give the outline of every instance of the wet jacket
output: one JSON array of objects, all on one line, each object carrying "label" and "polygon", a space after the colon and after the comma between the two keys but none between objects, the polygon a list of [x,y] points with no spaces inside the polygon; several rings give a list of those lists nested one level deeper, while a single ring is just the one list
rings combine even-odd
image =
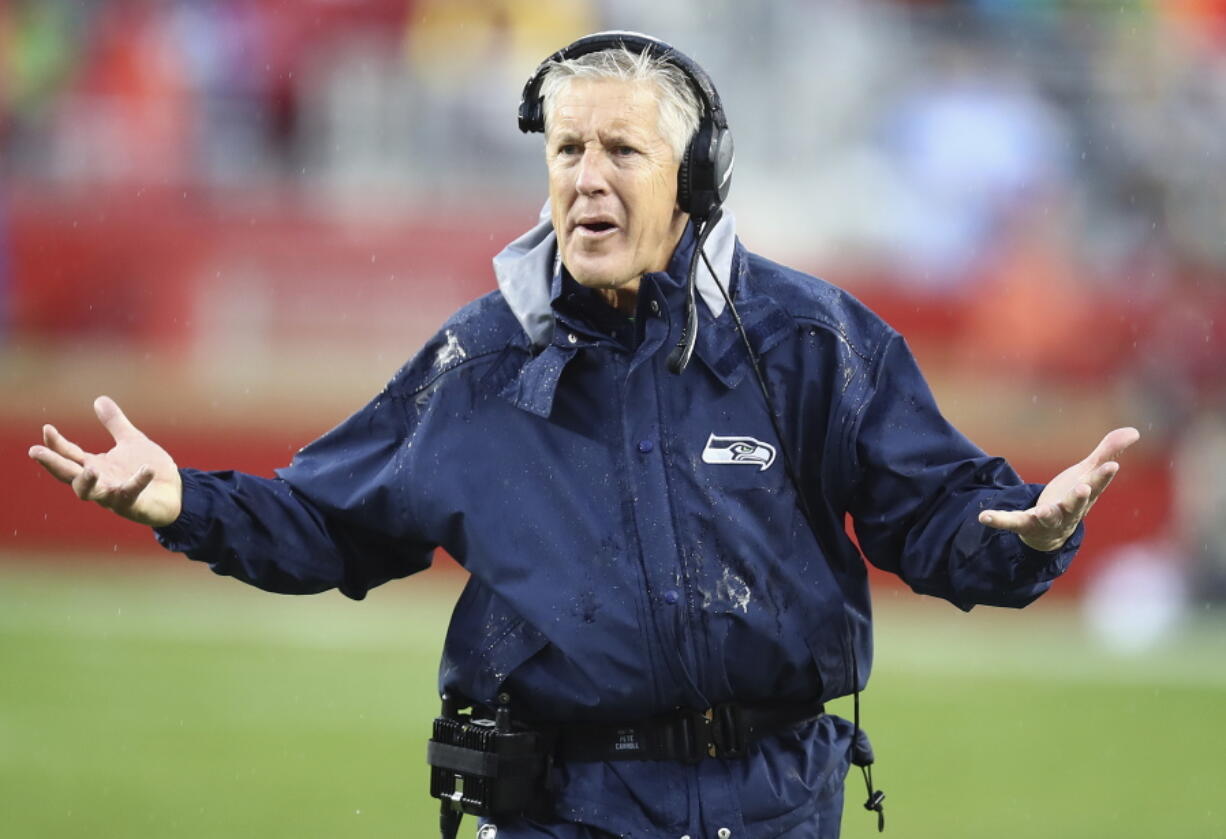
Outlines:
[{"label": "wet jacket", "polygon": [[[424,569],[440,545],[471,574],[454,612],[442,658],[439,687],[485,703],[506,690],[524,716],[552,721],[639,719],[680,707],[704,709],[721,702],[831,699],[865,685],[871,665],[870,603],[863,556],[922,593],[946,598],[965,610],[976,604],[1022,606],[1041,594],[1068,565],[1081,533],[1055,554],[1032,551],[1013,536],[977,524],[980,509],[1030,507],[1041,488],[1023,483],[1003,460],[986,456],[943,419],[903,339],[848,293],[744,250],[727,216],[712,236],[707,251],[732,296],[771,390],[783,438],[777,436],[733,318],[705,267],[700,274],[700,325],[694,362],[679,376],[665,362],[684,321],[684,279],[693,244],[687,232],[666,271],[643,277],[633,319],[616,313],[557,269],[553,234],[546,222],[508,247],[495,262],[501,288],[458,311],[368,405],[300,453],[274,479],[184,470],[184,510],[178,522],[158,533],[164,545],[269,591],[305,593],[335,588],[356,599],[380,583]],[[561,816],[632,837],[725,826],[737,837],[773,837],[810,817],[842,789],[849,727],[830,717],[764,740],[742,761],[707,760],[696,767],[657,763],[574,764],[557,768]],[[797,491],[805,494],[812,524],[801,511]],[[850,516],[859,549],[844,528]]]}]

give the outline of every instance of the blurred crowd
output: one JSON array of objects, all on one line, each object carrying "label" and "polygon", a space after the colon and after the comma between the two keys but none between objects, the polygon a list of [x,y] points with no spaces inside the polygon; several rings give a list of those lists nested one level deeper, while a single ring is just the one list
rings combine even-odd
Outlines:
[{"label": "blurred crowd", "polygon": [[[1068,239],[1098,273],[1127,278],[1138,293],[1161,291],[1172,261],[1216,273],[1226,269],[1226,182],[1226,2],[1219,0],[1092,2],[776,2],[764,7],[719,0],[654,4],[638,0],[321,0],[9,0],[0,6],[0,131],[5,175],[53,181],[171,181],[222,187],[255,179],[323,181],[332,187],[380,185],[428,201],[477,182],[497,193],[540,181],[535,148],[514,131],[513,114],[521,81],[544,53],[577,34],[600,27],[635,26],[673,38],[709,67],[741,132],[745,182],[755,193],[776,192],[780,181],[806,192],[792,222],[817,249],[872,263],[884,259],[913,283],[946,289],[979,276],[984,255],[1017,238]],[[1046,220],[1024,211],[1039,206]]]},{"label": "blurred crowd", "polygon": [[1037,241],[1072,252],[1100,278],[1143,295],[1165,293],[1173,271],[1226,272],[1226,142],[1226,2],[1219,0],[1092,2],[778,2],[763,6],[715,0],[655,4],[637,0],[218,0],[10,0],[0,6],[0,130],[5,175],[53,182],[152,181],[214,186],[290,180],[367,191],[373,183],[408,200],[453,200],[471,187],[512,194],[540,181],[537,145],[518,136],[512,121],[520,83],[541,56],[580,32],[630,25],[671,37],[700,59],[717,80],[742,140],[738,174],[750,203],[786,190],[792,197],[780,232],[841,261],[886,269],[915,285],[945,291],[982,276],[985,260]]},{"label": "blurred crowd", "polygon": [[[1226,541],[1220,496],[1205,498],[1226,460],[1226,0],[966,0],[955,2],[677,0],[94,0],[0,0],[0,172],[6,182],[43,192],[77,192],[101,185],[168,185],[247,196],[291,190],[298,199],[343,209],[364,202],[457,208],[475,215],[544,199],[539,140],[519,136],[513,119],[521,85],[540,58],[577,35],[602,28],[632,28],[670,39],[706,67],[718,84],[739,142],[734,206],[748,238],[762,250],[851,285],[884,285],[922,299],[962,300],[966,313],[956,355],[1022,381],[1108,377],[1152,441],[1169,445],[1179,470],[1181,552],[1198,555],[1208,584],[1226,589]],[[7,285],[6,193],[0,189],[0,324]]]}]

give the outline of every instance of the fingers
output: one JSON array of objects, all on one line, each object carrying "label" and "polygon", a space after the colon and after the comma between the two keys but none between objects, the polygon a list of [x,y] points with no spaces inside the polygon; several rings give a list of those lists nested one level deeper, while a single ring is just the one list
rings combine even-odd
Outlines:
[{"label": "fingers", "polygon": [[151,483],[154,477],[154,471],[149,465],[143,465],[129,478],[120,485],[104,480],[92,464],[80,468],[78,474],[70,481],[74,491],[81,500],[94,501],[109,509],[122,509],[130,507],[143,490]]},{"label": "fingers", "polygon": [[1097,494],[1090,483],[1080,483],[1063,499],[1051,506],[1056,512],[1043,520],[1048,527],[1074,526],[1085,516],[1093,502],[1097,498]]},{"label": "fingers", "polygon": [[1111,430],[1098,444],[1088,459],[1093,465],[1098,466],[1114,460],[1124,451],[1140,439],[1139,431],[1132,427],[1124,427]]},{"label": "fingers", "polygon": [[109,397],[104,395],[98,397],[94,403],[94,410],[100,422],[117,442],[139,435],[139,430],[133,425],[115,402]]},{"label": "fingers", "polygon": [[85,451],[62,435],[53,425],[47,424],[43,426],[43,443],[54,452],[78,464],[83,464],[87,455]]},{"label": "fingers", "polygon": [[1054,529],[1060,527],[1066,515],[1063,503],[1040,505],[1032,509],[1033,516],[1038,525],[1046,529]]},{"label": "fingers", "polygon": [[84,467],[72,481],[72,487],[77,496],[82,500],[91,500],[91,495],[93,492],[98,480],[97,472],[92,468],[88,467]]},{"label": "fingers", "polygon": [[1121,465],[1114,461],[1109,461],[1098,466],[1088,477],[1086,482],[1090,489],[1090,496],[1089,500],[1091,504],[1101,495],[1119,471]]},{"label": "fingers", "polygon": [[115,501],[129,507],[141,492],[151,483],[154,477],[154,472],[152,468],[146,465],[141,467],[131,478],[114,490]]},{"label": "fingers", "polygon": [[83,470],[80,464],[44,446],[37,445],[30,448],[28,455],[46,469],[53,477],[64,483],[71,483]]},{"label": "fingers", "polygon": [[1087,512],[1102,491],[1110,481],[1115,472],[1118,471],[1118,464],[1113,464],[1115,468],[1111,470],[1105,470],[1102,474],[1107,476],[1100,483],[1098,478],[1092,478],[1091,482],[1079,484],[1074,490],[1072,503],[1067,506],[1068,511],[1080,518]]}]

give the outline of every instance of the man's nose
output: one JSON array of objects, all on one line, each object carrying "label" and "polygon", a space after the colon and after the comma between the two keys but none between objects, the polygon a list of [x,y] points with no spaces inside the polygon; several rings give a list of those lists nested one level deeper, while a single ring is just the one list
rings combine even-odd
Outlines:
[{"label": "man's nose", "polygon": [[602,150],[588,148],[584,150],[579,166],[576,184],[577,191],[584,195],[590,195],[604,193],[608,188],[607,168],[608,162],[607,157]]}]

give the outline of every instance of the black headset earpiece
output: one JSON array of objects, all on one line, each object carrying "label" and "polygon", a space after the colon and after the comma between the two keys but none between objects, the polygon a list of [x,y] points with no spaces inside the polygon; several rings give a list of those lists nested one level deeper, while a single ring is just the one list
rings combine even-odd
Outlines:
[{"label": "black headset earpiece", "polygon": [[595,52],[622,47],[641,54],[650,52],[666,59],[686,75],[703,105],[699,126],[684,153],[678,172],[678,206],[699,221],[710,218],[727,197],[734,163],[734,147],[721,101],[711,80],[699,65],[667,43],[640,33],[621,31],[607,31],[586,36],[549,56],[538,66],[525,85],[518,110],[519,126],[524,133],[544,132],[544,106],[540,88],[551,62],[572,59]]}]

